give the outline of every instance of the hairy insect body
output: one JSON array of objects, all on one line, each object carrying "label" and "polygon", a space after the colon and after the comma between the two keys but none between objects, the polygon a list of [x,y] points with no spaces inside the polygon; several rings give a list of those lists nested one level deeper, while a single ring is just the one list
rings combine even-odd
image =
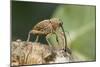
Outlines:
[{"label": "hairy insect body", "polygon": [[59,26],[59,23],[55,22],[56,21],[52,22],[52,20],[44,20],[34,26],[32,30],[32,33],[35,34],[40,34],[47,35],[47,34],[55,32]]},{"label": "hairy insect body", "polygon": [[46,37],[46,39],[49,45],[51,46],[50,42],[48,41],[48,37],[49,38],[51,34],[55,34],[56,36],[56,40],[59,45],[58,36],[56,32],[60,29],[58,28],[61,28],[64,34],[65,42],[65,44],[64,49],[66,53],[66,49],[71,55],[70,49],[68,49],[67,45],[67,41],[66,37],[65,32],[62,25],[63,24],[61,20],[56,18],[51,18],[53,19],[44,20],[35,25],[31,31],[29,32],[27,42],[29,41],[30,37],[30,35],[31,33],[36,35],[37,36],[35,42],[37,42],[39,38],[39,35],[45,35]]},{"label": "hairy insect body", "polygon": [[[40,23],[36,24],[32,30],[33,32],[31,33],[35,34],[34,33],[37,34],[41,34],[48,35],[46,34],[52,33],[52,26],[49,20],[46,20],[42,21]],[[35,31],[39,31],[37,32],[35,33]]]}]

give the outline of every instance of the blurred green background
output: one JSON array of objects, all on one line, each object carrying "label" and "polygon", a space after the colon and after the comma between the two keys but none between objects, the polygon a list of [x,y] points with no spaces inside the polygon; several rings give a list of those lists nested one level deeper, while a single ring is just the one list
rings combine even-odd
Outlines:
[{"label": "blurred green background", "polygon": [[[63,25],[66,32],[66,36],[67,35],[67,31],[69,32],[71,40],[72,41],[68,42],[73,52],[80,60],[81,61],[95,61],[96,59],[96,28],[95,30],[96,24],[95,26],[96,22],[96,6],[90,5],[80,5],[64,4],[53,4],[47,3],[31,2],[14,1],[12,1],[11,4],[11,16],[12,20],[11,25],[12,25],[11,27],[12,33],[11,31],[12,39],[13,40],[20,39],[25,40],[27,39],[27,35],[28,33],[32,28],[35,24],[45,19],[49,19],[53,17],[59,18],[63,21]],[[41,37],[40,40],[40,41],[44,43],[47,41]],[[31,41],[32,40],[33,42],[35,38],[36,37],[32,35]]]}]

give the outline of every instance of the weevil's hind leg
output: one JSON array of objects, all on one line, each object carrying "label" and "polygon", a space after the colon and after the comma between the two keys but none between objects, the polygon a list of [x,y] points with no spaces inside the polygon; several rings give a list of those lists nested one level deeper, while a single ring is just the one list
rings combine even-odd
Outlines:
[{"label": "weevil's hind leg", "polygon": [[38,42],[39,38],[39,34],[38,36],[37,34],[35,42]]},{"label": "weevil's hind leg", "polygon": [[30,36],[32,32],[31,30],[28,34],[27,41],[28,42],[29,42]]},{"label": "weevil's hind leg", "polygon": [[51,48],[52,46],[49,41],[48,38],[50,37],[51,33],[46,36],[46,40],[48,43]]}]

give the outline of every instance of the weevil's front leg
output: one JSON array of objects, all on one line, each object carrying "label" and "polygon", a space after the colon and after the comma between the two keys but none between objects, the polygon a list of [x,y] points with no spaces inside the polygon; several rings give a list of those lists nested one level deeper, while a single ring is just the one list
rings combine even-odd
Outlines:
[{"label": "weevil's front leg", "polygon": [[58,44],[59,45],[60,45],[57,33],[55,31],[54,33],[56,36],[56,40]]}]

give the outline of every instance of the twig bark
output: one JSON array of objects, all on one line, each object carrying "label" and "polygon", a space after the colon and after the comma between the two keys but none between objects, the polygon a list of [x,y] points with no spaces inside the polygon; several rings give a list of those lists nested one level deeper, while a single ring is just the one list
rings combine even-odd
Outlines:
[{"label": "twig bark", "polygon": [[66,52],[63,51],[65,50],[53,48],[47,45],[48,44],[43,44],[36,42],[29,42],[18,40],[16,41],[12,41],[11,46],[11,62],[12,66],[17,65],[26,65],[35,64],[39,64],[54,63],[59,63],[66,62],[70,62],[73,60],[69,57],[72,57]]}]

